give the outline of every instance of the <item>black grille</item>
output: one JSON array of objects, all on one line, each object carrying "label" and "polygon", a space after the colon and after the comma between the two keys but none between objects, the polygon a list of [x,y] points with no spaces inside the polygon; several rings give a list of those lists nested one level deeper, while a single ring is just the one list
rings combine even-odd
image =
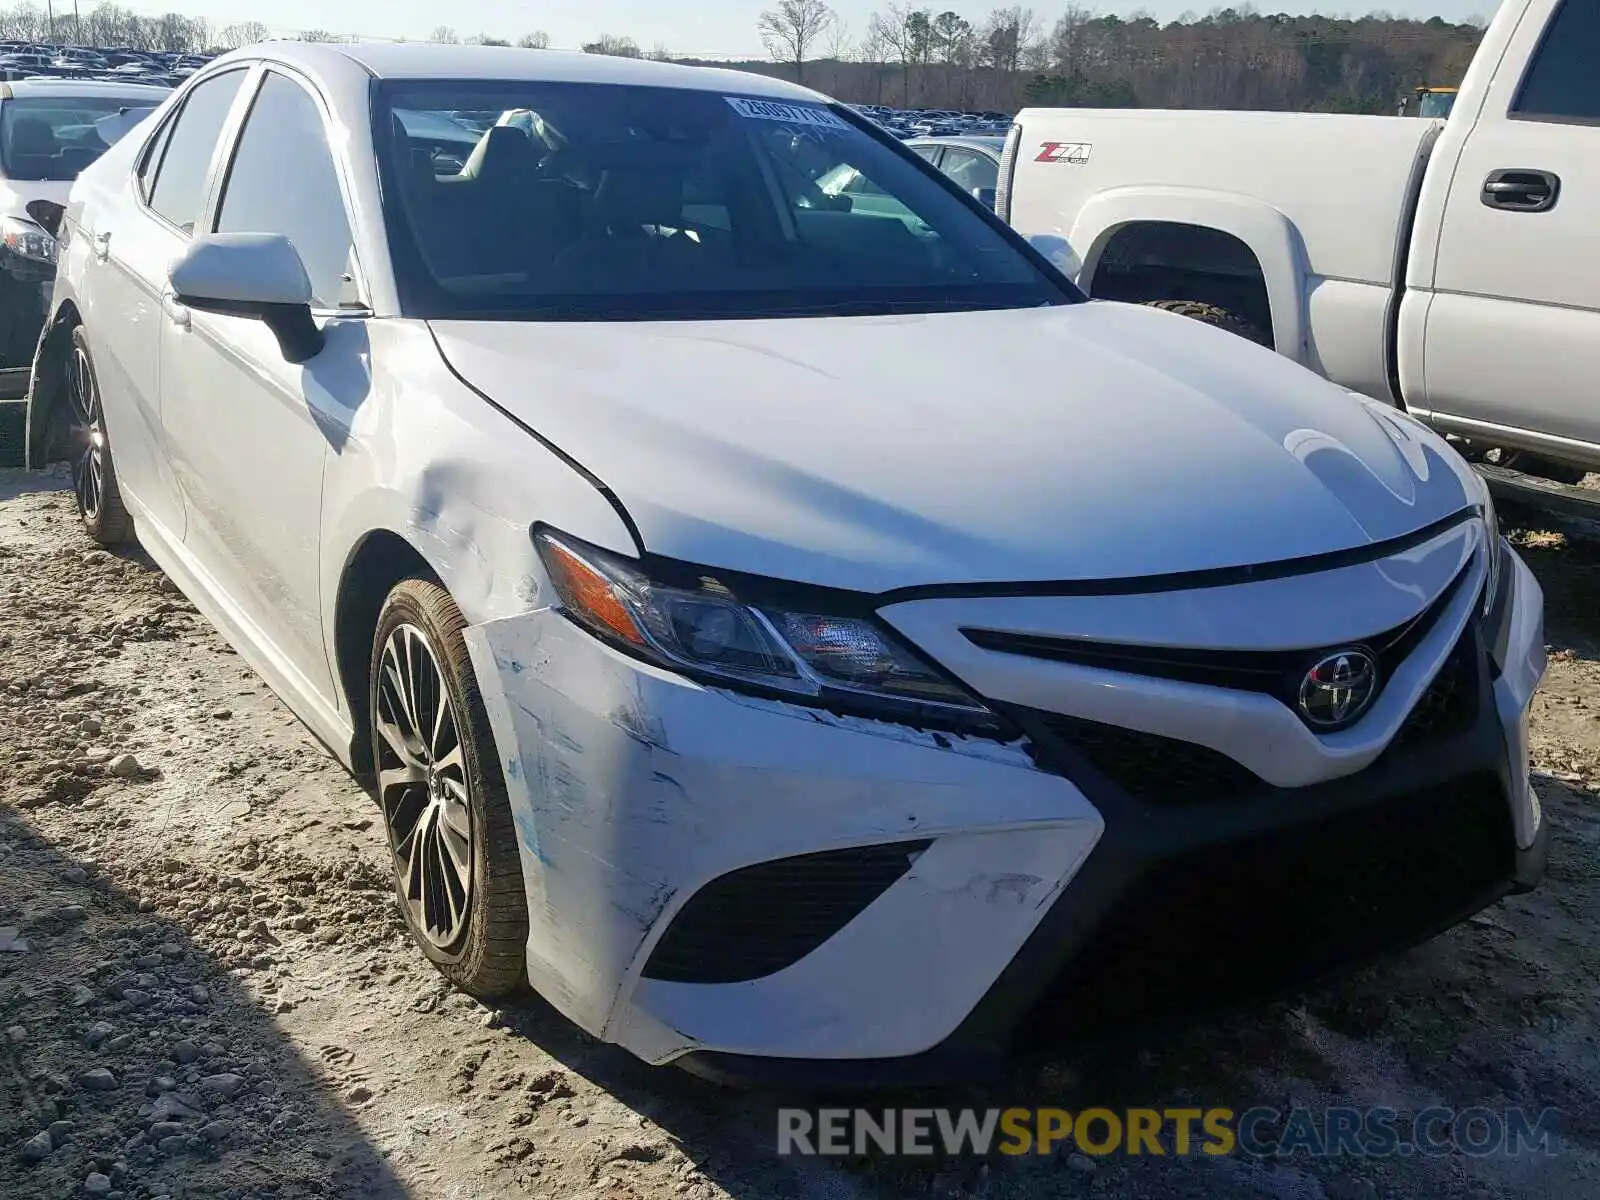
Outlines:
[{"label": "black grille", "polygon": [[[1278,651],[1230,650],[1136,646],[963,627],[962,634],[975,645],[993,651],[1066,662],[1102,669],[1272,695],[1299,714],[1298,696],[1307,672],[1323,658],[1356,642],[1327,647]],[[1465,568],[1424,611],[1405,623],[1361,642],[1377,659],[1380,688],[1424,639],[1466,578]]]},{"label": "black grille", "polygon": [[[1238,798],[1268,786],[1261,778],[1228,756],[1210,748],[1177,739],[1051,713],[1041,719],[1051,735],[1082,758],[1111,783],[1141,801],[1159,804],[1203,803]],[[1073,774],[1070,762],[1062,765],[1069,776]]]},{"label": "black grille", "polygon": [[[1112,784],[1138,800],[1155,805],[1182,805],[1232,801],[1275,789],[1292,797],[1293,790],[1274,788],[1243,765],[1219,751],[1187,741],[1062,715],[1036,713],[1039,727],[1048,739],[1041,747],[1052,766],[1071,777],[1077,765],[1069,757],[1075,755]],[[1385,754],[1413,750],[1469,731],[1478,717],[1477,643],[1469,627],[1401,727]],[[1051,754],[1055,748],[1064,748],[1068,754]]]},{"label": "black grille", "polygon": [[649,978],[674,982],[727,983],[758,979],[786,968],[812,952],[851,921],[909,870],[913,857],[932,843],[917,841],[845,849],[774,860],[720,876],[696,892],[677,915],[653,951],[642,974]]},{"label": "black grille", "polygon": [[1409,715],[1390,747],[1390,751],[1413,748],[1459,735],[1469,730],[1477,720],[1479,697],[1476,642],[1470,629],[1463,636]]},{"label": "black grille", "polygon": [[1146,873],[1035,1005],[1018,1037],[1036,1048],[1068,1037],[1203,1015],[1269,994],[1429,936],[1498,897],[1513,868],[1514,844],[1508,808],[1496,776],[1487,773],[1232,844],[1166,860]]}]

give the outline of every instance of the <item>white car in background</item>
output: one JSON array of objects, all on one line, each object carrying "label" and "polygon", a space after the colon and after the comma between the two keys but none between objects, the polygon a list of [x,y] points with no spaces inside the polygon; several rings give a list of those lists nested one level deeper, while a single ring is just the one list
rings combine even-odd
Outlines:
[{"label": "white car in background", "polygon": [[957,135],[959,136],[921,137],[908,140],[906,146],[924,158],[991,210],[995,208],[1000,167],[1006,138],[999,136]]},{"label": "white car in background", "polygon": [[[270,44],[220,58],[78,181],[66,222],[56,303],[35,367],[29,442],[34,460],[70,459],[85,527],[105,544],[134,536],[307,724],[378,792],[401,906],[416,943],[449,979],[480,995],[530,984],[592,1035],[718,1078],[859,1081],[962,1073],[1059,1032],[1203,1011],[1239,992],[1296,981],[1434,933],[1540,875],[1546,836],[1528,776],[1525,709],[1544,669],[1541,592],[1497,528],[1484,485],[1437,436],[1266,351],[1171,314],[1086,299],[975,199],[856,114],[768,77],[595,56],[474,47]],[[463,162],[439,154],[440,121],[494,112],[535,115],[489,126]],[[872,206],[817,186],[844,170],[871,182]]]},{"label": "white car in background", "polygon": [[20,464],[25,396],[34,352],[50,306],[50,288],[55,273],[56,245],[51,228],[77,174],[168,97],[171,89],[118,83],[42,79],[0,84],[0,467]]}]

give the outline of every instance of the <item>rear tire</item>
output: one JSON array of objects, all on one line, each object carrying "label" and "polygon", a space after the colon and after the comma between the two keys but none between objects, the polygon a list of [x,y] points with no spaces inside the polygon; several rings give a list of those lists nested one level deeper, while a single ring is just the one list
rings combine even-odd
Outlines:
[{"label": "rear tire", "polygon": [[81,325],[73,330],[71,353],[67,362],[67,398],[69,418],[69,457],[79,512],[88,535],[103,546],[112,547],[129,541],[133,534],[133,523],[120,494],[97,379],[85,331]]},{"label": "rear tire", "polygon": [[1146,306],[1188,317],[1227,331],[1270,349],[1274,348],[1271,335],[1252,322],[1219,306],[1199,301],[1187,300],[1157,300],[1146,302]]},{"label": "rear tire", "polygon": [[447,592],[431,580],[409,579],[396,586],[383,604],[373,642],[370,691],[374,775],[388,833],[397,899],[412,938],[445,977],[467,992],[484,997],[504,996],[524,982],[528,919],[516,831],[487,716],[463,636],[466,621]]}]

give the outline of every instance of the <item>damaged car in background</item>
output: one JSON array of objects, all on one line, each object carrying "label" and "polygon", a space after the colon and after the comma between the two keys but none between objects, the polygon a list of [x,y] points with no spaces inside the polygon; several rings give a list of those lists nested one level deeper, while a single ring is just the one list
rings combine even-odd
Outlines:
[{"label": "damaged car in background", "polygon": [[20,466],[26,395],[34,353],[49,309],[57,254],[55,229],[75,177],[171,94],[167,88],[80,80],[37,79],[0,84],[0,466]]},{"label": "damaged car in background", "polygon": [[[1169,313],[1087,298],[966,190],[850,110],[771,78],[650,62],[477,47],[280,44],[231,53],[199,72],[160,116],[86,172],[72,194],[53,313],[37,359],[28,433],[32,461],[69,460],[85,528],[103,543],[137,539],[286,702],[377,793],[403,915],[420,950],[464,990],[495,997],[528,983],[591,1035],[720,1080],[901,1081],[969,1073],[1064,1036],[1199,1013],[1427,938],[1540,876],[1547,836],[1528,776],[1527,706],[1545,668],[1540,588],[1500,533],[1485,485],[1435,433],[1263,349]],[[464,156],[447,151],[459,113],[501,113]],[[818,183],[848,173],[871,204]]]}]

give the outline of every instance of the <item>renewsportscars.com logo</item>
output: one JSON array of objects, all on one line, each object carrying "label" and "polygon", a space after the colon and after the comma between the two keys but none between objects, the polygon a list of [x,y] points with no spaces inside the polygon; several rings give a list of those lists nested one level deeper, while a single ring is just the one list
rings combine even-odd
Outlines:
[{"label": "renewsportscars.com logo", "polygon": [[1248,1108],[1087,1108],[1076,1112],[1052,1107],[1001,1109],[778,1109],[777,1144],[779,1155],[862,1156],[869,1155],[1020,1156],[1075,1151],[1088,1155],[1213,1156],[1241,1155],[1262,1158],[1347,1156],[1361,1158],[1462,1155],[1477,1157],[1557,1153],[1560,1112],[1551,1108],[1534,1115],[1520,1108],[1433,1108],[1407,1113],[1387,1108]]}]

